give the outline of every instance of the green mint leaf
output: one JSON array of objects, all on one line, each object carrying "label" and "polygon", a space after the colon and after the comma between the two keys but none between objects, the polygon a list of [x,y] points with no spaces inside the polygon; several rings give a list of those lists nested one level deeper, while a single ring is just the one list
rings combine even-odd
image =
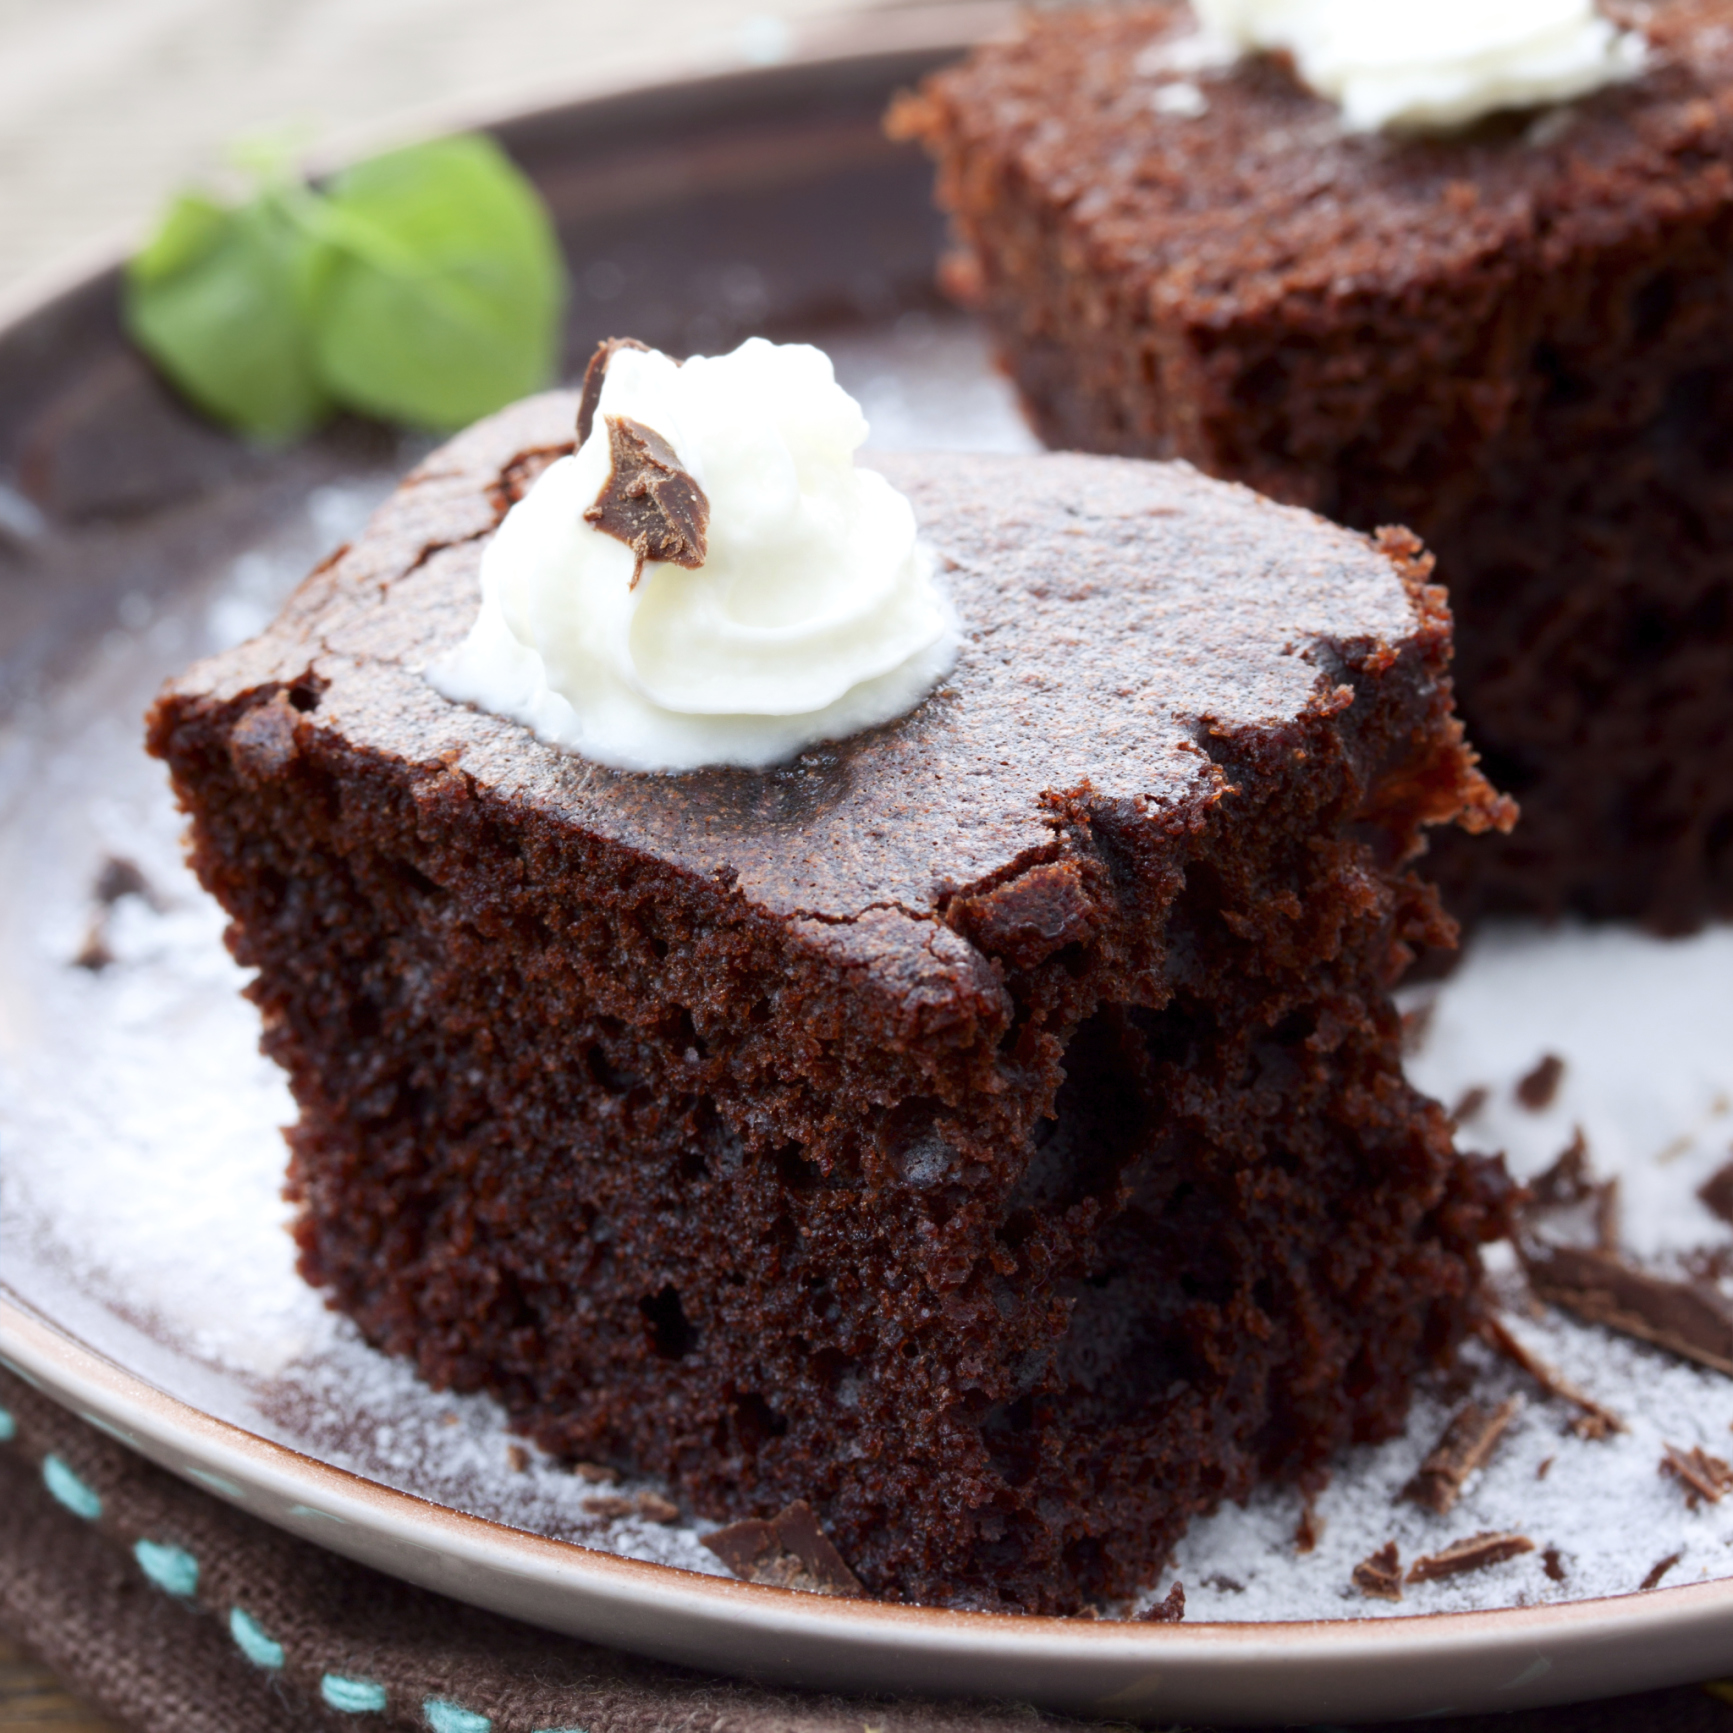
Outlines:
[{"label": "green mint leaf", "polygon": [[299,216],[329,248],[313,301],[314,347],[321,378],[332,394],[347,404],[380,417],[435,429],[458,427],[546,384],[557,360],[565,275],[548,215],[530,184],[490,139],[462,135],[394,152],[340,173],[322,204],[300,208]]},{"label": "green mint leaf", "polygon": [[334,407],[316,369],[306,309],[320,266],[321,245],[288,215],[281,196],[268,191],[240,209],[226,209],[199,195],[183,195],[169,210],[156,236],[130,263],[125,284],[124,315],[128,331],[170,379],[201,410],[244,434],[267,441],[289,440],[326,420]]}]

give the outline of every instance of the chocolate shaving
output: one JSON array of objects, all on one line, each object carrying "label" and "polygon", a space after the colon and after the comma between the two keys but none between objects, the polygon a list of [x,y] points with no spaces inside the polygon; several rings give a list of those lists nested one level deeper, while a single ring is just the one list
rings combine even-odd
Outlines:
[{"label": "chocolate shaving", "polygon": [[1293,1537],[1293,1543],[1297,1554],[1309,1554],[1316,1549],[1324,1530],[1324,1522],[1317,1514],[1312,1500],[1308,1497],[1305,1503]]},{"label": "chocolate shaving", "polygon": [[1725,1221],[1733,1224],[1733,1161],[1719,1168],[1699,1189],[1697,1196],[1713,1214]]},{"label": "chocolate shaving", "polygon": [[581,1479],[591,1484],[608,1483],[618,1479],[618,1474],[614,1469],[605,1465],[587,1461],[577,1461],[570,1464],[571,1471]]},{"label": "chocolate shaving", "polygon": [[790,1504],[772,1519],[747,1519],[717,1530],[703,1538],[703,1544],[744,1581],[830,1596],[858,1598],[866,1591],[821,1529],[809,1504],[803,1500]]},{"label": "chocolate shaving", "polygon": [[630,587],[635,587],[647,561],[674,563],[691,570],[704,565],[710,504],[701,486],[681,466],[676,452],[657,431],[626,416],[605,416],[610,441],[611,469],[597,501],[583,512],[585,521],[629,547],[636,557]]},{"label": "chocolate shaving", "polygon": [[1580,1125],[1575,1127],[1572,1141],[1543,1173],[1527,1184],[1534,1204],[1539,1207],[1555,1207],[1578,1203],[1591,1195],[1595,1189],[1588,1175],[1586,1138]]},{"label": "chocolate shaving", "polygon": [[1532,1288],[1542,1298],[1585,1319],[1652,1344],[1733,1377],[1733,1308],[1716,1288],[1705,1282],[1668,1280],[1648,1274],[1606,1251],[1530,1244],[1519,1249]]},{"label": "chocolate shaving", "polygon": [[1696,1509],[1702,1502],[1719,1503],[1722,1496],[1733,1484],[1733,1467],[1723,1460],[1707,1453],[1699,1445],[1684,1453],[1667,1443],[1659,1468],[1660,1473],[1676,1478],[1681,1482],[1689,1508]]},{"label": "chocolate shaving", "polygon": [[1549,1547],[1541,1554],[1544,1573],[1550,1580],[1562,1583],[1567,1579],[1559,1549],[1555,1547]]},{"label": "chocolate shaving", "polygon": [[1602,1252],[1616,1253],[1618,1249],[1621,1199],[1619,1179],[1615,1175],[1595,1188],[1595,1226],[1597,1243]]},{"label": "chocolate shaving", "polygon": [[584,1501],[584,1508],[590,1514],[606,1520],[633,1516],[657,1523],[671,1523],[679,1519],[679,1508],[660,1494],[645,1492],[633,1496],[605,1495],[588,1498]]},{"label": "chocolate shaving", "polygon": [[1521,1534],[1487,1532],[1453,1543],[1438,1554],[1418,1558],[1406,1575],[1408,1584],[1430,1581],[1489,1567],[1535,1550],[1533,1541]]},{"label": "chocolate shaving", "polygon": [[1649,1571],[1639,1586],[1639,1590],[1649,1590],[1657,1587],[1670,1570],[1683,1558],[1683,1552],[1676,1552],[1658,1561]]},{"label": "chocolate shaving", "polygon": [[576,424],[577,444],[581,447],[590,437],[609,365],[615,353],[623,349],[650,352],[649,346],[633,338],[610,337],[599,344],[587,365],[581,392]]},{"label": "chocolate shaving", "polygon": [[519,1444],[508,1444],[506,1453],[508,1465],[514,1474],[527,1472],[531,1465],[531,1459],[527,1451]]},{"label": "chocolate shaving", "polygon": [[1356,1565],[1350,1575],[1353,1583],[1366,1597],[1397,1601],[1402,1600],[1402,1575],[1399,1551],[1395,1541],[1390,1541],[1383,1547]]},{"label": "chocolate shaving", "polygon": [[1489,1098],[1489,1092],[1484,1086],[1473,1086],[1466,1090],[1450,1113],[1452,1120],[1459,1124],[1474,1117],[1486,1104]]},{"label": "chocolate shaving", "polygon": [[1484,1465],[1521,1405],[1518,1398],[1511,1397],[1491,1412],[1470,1401],[1451,1419],[1440,1439],[1403,1492],[1405,1496],[1442,1516],[1453,1509],[1469,1476]]},{"label": "chocolate shaving", "polygon": [[1536,1469],[1535,1477],[1537,1481],[1545,1480],[1556,1459],[1549,1455],[1539,1463]]},{"label": "chocolate shaving", "polygon": [[93,887],[93,895],[96,901],[105,907],[112,906],[126,896],[136,896],[155,907],[159,906],[152,888],[139,867],[130,859],[112,855],[106,858]]},{"label": "chocolate shaving", "polygon": [[1522,1106],[1532,1112],[1539,1112],[1550,1106],[1555,1097],[1565,1070],[1565,1062],[1556,1055],[1546,1054],[1535,1067],[1517,1083],[1515,1093]]},{"label": "chocolate shaving", "polygon": [[98,974],[116,960],[108,942],[106,910],[100,910],[90,920],[79,949],[71,959],[73,966]]},{"label": "chocolate shaving", "polygon": [[1166,1596],[1136,1616],[1135,1622],[1162,1623],[1174,1623],[1182,1621],[1185,1616],[1185,1592],[1182,1582],[1175,1581]]},{"label": "chocolate shaving", "polygon": [[[1531,1353],[1497,1317],[1486,1315],[1479,1320],[1478,1329],[1482,1337],[1494,1350],[1517,1366],[1537,1384],[1545,1394],[1575,1406],[1580,1412],[1571,1423],[1571,1431],[1584,1440],[1601,1440],[1627,1429],[1622,1418],[1597,1402],[1573,1384],[1555,1369]],[[1544,1477],[1544,1471],[1551,1461],[1549,1457],[1536,1478]]]}]

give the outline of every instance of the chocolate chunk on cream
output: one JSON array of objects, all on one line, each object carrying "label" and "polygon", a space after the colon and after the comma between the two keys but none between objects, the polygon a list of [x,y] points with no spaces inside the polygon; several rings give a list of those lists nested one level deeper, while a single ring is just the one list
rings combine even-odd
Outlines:
[{"label": "chocolate chunk on cream", "polygon": [[636,559],[629,587],[635,588],[649,559],[695,569],[705,564],[710,505],[704,490],[682,466],[676,452],[658,432],[628,416],[606,416],[611,460],[609,475],[594,504],[583,513],[586,522],[631,548]]}]

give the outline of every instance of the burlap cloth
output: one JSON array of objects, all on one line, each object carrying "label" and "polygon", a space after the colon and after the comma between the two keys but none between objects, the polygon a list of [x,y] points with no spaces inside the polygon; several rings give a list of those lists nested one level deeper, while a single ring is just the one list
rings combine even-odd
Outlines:
[{"label": "burlap cloth", "polygon": [[[300,1733],[309,1729],[415,1728],[421,1733],[976,1733],[1057,1733],[1080,1725],[1024,1706],[853,1699],[788,1692],[697,1675],[524,1626],[399,1583],[274,1529],[158,1470],[0,1370],[0,1624],[95,1706],[137,1733]],[[1693,1687],[1573,1708],[1429,1722],[1447,1733],[1733,1733],[1733,1708]]]}]

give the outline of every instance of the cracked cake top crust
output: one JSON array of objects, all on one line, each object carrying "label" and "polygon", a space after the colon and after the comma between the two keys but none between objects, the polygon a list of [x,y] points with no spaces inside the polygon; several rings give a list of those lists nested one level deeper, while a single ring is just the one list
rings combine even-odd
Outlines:
[{"label": "cracked cake top crust", "polygon": [[[357,543],[323,562],[261,638],[197,664],[165,689],[163,703],[226,704],[276,684],[278,704],[244,718],[245,752],[292,753],[299,709],[317,708],[317,726],[388,759],[424,765],[704,879],[894,975],[969,972],[977,957],[934,913],[960,895],[985,893],[1053,853],[1066,797],[1134,810],[1182,836],[1230,786],[1209,744],[1352,700],[1343,673],[1423,639],[1431,655],[1449,624],[1412,539],[1397,533],[1381,543],[1179,465],[1086,456],[868,456],[911,500],[963,621],[965,643],[955,673],[912,714],[765,771],[712,768],[681,774],[618,773],[541,744],[519,725],[445,700],[422,675],[460,639],[473,613],[481,548],[508,508],[548,463],[572,450],[578,396],[560,391],[529,400],[469,430],[415,470]],[[1439,819],[1454,812],[1459,790],[1442,776]]]}]

